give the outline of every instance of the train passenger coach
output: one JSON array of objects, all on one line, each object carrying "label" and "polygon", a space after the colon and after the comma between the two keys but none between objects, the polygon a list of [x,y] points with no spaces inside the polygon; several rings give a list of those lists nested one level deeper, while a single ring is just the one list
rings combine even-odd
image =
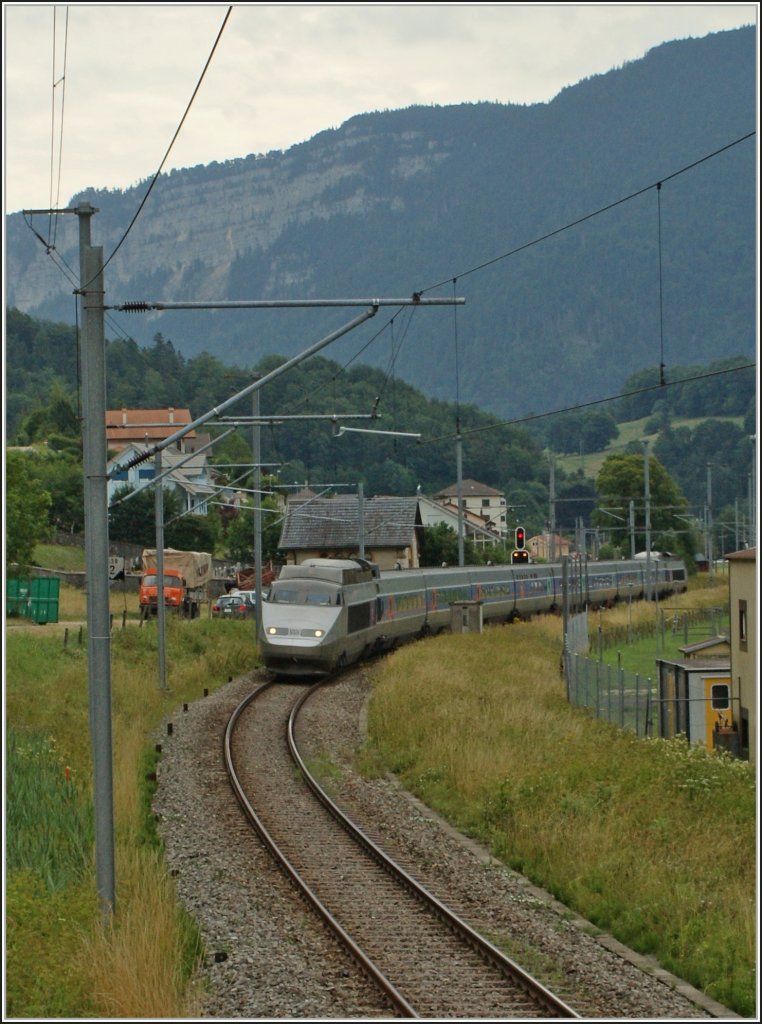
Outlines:
[{"label": "train passenger coach", "polygon": [[[389,648],[409,638],[443,630],[450,625],[452,604],[480,601],[484,622],[504,621],[559,609],[562,603],[562,570],[560,565],[538,565],[402,570],[380,573],[376,566],[362,559],[314,559],[295,565],[284,566],[262,605],[262,627],[260,636],[265,666],[279,675],[318,676]],[[589,563],[567,583],[583,603],[593,605],[611,604],[621,598],[639,598],[645,594],[645,566],[642,561]],[[686,589],[683,562],[671,559],[652,562],[652,586],[656,593],[665,594]]]}]

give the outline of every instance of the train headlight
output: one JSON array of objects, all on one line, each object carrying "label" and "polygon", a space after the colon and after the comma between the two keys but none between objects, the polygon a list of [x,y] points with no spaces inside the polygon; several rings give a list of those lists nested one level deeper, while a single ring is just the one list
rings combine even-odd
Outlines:
[{"label": "train headlight", "polygon": [[301,629],[301,635],[306,637],[315,638],[319,638],[325,635],[325,630],[321,629]]},{"label": "train headlight", "polygon": [[269,635],[277,635],[278,631],[277,627],[272,626],[270,627],[269,627],[267,631]]}]

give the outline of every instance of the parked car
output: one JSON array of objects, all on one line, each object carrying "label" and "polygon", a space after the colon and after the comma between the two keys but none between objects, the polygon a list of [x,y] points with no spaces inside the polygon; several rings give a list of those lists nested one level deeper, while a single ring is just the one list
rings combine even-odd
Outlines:
[{"label": "parked car", "polygon": [[233,594],[226,594],[221,596],[214,601],[212,607],[212,617],[219,618],[229,618],[240,619],[254,616],[256,611],[254,600],[250,598],[248,592],[240,592]]},{"label": "parked car", "polygon": [[252,616],[256,614],[256,590],[238,590],[235,596],[244,599],[247,605],[248,613]]}]

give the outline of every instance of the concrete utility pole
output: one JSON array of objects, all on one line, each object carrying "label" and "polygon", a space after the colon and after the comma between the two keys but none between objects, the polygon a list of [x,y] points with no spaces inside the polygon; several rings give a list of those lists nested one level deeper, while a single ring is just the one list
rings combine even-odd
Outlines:
[{"label": "concrete utility pole", "polygon": [[93,759],[97,891],[103,916],[108,922],[115,910],[115,891],[111,703],[110,614],[108,568],[109,551],[107,497],[106,396],[103,263],[102,248],[90,246],[90,218],[98,211],[88,203],[80,203],[75,212],[79,219],[81,321],[83,325],[81,352],[85,526],[85,553],[87,588],[88,666],[90,724]]},{"label": "concrete utility pole", "polygon": [[465,562],[464,549],[464,519],[463,496],[462,461],[462,436],[460,426],[460,422],[458,419],[456,442],[456,491],[458,511],[458,563],[459,567],[463,567]]},{"label": "concrete utility pole", "polygon": [[261,491],[261,424],[259,420],[260,412],[260,390],[255,390],[252,395],[252,437],[254,524],[255,599],[256,635],[260,634],[262,618],[262,516]]},{"label": "concrete utility pole", "polygon": [[549,530],[550,528],[549,547],[549,559],[550,563],[555,563],[556,559],[556,504],[555,481],[555,459],[551,456],[550,463],[550,470],[549,491],[550,513]]},{"label": "concrete utility pole", "polygon": [[710,587],[714,585],[714,561],[713,546],[712,497],[711,464],[707,462],[707,494],[706,517],[706,533],[707,555],[709,567],[709,583]]},{"label": "concrete utility pole", "polygon": [[645,587],[647,600],[651,600],[651,519],[649,461],[649,451],[648,442],[645,442],[644,449],[644,486],[645,508],[645,533],[646,555],[646,574]]},{"label": "concrete utility pole", "polygon": [[166,611],[164,597],[164,516],[163,495],[162,460],[161,451],[155,453],[154,463],[156,484],[155,489],[155,526],[157,590],[157,617],[159,672],[159,686],[162,691],[167,690],[166,671]]}]

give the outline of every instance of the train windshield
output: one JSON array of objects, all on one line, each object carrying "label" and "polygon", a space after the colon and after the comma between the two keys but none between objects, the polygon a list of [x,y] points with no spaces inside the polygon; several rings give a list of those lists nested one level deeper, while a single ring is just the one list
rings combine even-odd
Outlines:
[{"label": "train windshield", "polygon": [[276,603],[298,605],[341,605],[341,592],[339,587],[320,581],[296,580],[275,581],[271,587],[268,599],[270,603]]}]

